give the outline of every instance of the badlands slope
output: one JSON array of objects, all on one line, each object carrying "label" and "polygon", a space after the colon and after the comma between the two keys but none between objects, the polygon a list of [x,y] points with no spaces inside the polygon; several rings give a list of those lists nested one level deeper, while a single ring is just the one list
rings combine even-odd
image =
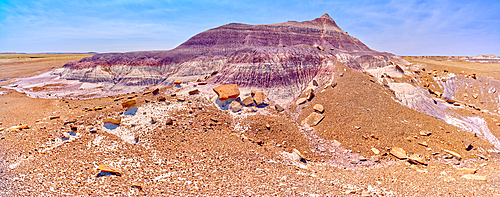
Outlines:
[{"label": "badlands slope", "polygon": [[[492,196],[499,193],[498,158],[499,115],[498,110],[498,78],[478,71],[485,68],[498,68],[497,64],[417,57],[402,57],[370,50],[365,44],[343,32],[327,14],[312,21],[259,25],[229,24],[200,33],[171,51],[116,54],[99,54],[66,64],[45,58],[39,60],[54,63],[56,67],[42,74],[36,73],[38,66],[21,64],[22,60],[11,60],[32,75],[22,75],[2,67],[9,79],[0,81],[0,196],[47,195],[86,195],[99,196],[122,195],[175,196],[197,195],[218,196],[238,195],[321,196],[356,195],[369,196]],[[212,89],[222,84],[239,84],[239,98],[223,100]],[[266,93],[265,103],[233,108],[252,96],[251,90]],[[309,117],[321,117],[314,125],[306,124]]]}]

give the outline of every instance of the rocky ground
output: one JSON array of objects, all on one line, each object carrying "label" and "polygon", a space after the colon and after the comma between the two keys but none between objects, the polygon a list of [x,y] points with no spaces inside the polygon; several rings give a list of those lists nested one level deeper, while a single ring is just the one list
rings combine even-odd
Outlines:
[{"label": "rocky ground", "polygon": [[[35,99],[10,89],[0,88],[0,129],[0,196],[80,195],[105,196],[117,195],[178,196],[237,196],[241,195],[264,196],[481,196],[493,196],[500,193],[499,155],[489,151],[494,149],[491,143],[481,137],[400,104],[393,92],[370,75],[340,65],[335,68],[332,84],[313,84],[314,97],[306,92],[280,113],[271,100],[266,99],[264,105],[243,107],[241,111],[223,110],[216,104],[217,94],[203,92],[190,95],[188,91],[196,88],[193,83],[183,83],[177,86],[161,87],[156,93],[154,86],[145,92],[86,100],[52,99]],[[498,128],[493,120],[495,114],[482,112],[472,108],[461,108],[464,115],[476,115],[487,119],[490,130],[497,136]],[[303,121],[312,114],[323,119],[308,128]],[[122,106],[131,99],[138,103],[134,106]],[[434,70],[437,64],[420,64]],[[251,95],[247,92],[240,92],[241,99]],[[4,80],[1,85],[8,85],[12,81]],[[315,110],[318,103],[324,110]],[[117,125],[104,122],[119,121]],[[304,97],[305,102],[295,102]],[[401,81],[411,79],[397,78]]]}]

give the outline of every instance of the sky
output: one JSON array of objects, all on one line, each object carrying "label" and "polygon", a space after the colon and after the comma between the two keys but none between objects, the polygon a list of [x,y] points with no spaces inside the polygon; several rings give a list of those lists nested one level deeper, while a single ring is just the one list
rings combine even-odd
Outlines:
[{"label": "sky", "polygon": [[485,1],[417,0],[398,1],[378,0],[351,1],[322,0],[306,1],[284,0],[269,1],[255,0],[250,1],[240,0],[195,1],[189,0],[110,0],[0,0],[0,52],[19,52],[30,53],[53,52],[120,52],[154,50],[170,50],[181,44],[193,36],[206,30],[230,23],[263,24],[279,23],[289,21],[306,21],[315,19],[326,13],[332,17],[340,28],[357,38],[374,50],[388,52],[398,55],[449,55],[472,56],[483,54],[491,54],[500,56],[500,1],[496,0]]}]

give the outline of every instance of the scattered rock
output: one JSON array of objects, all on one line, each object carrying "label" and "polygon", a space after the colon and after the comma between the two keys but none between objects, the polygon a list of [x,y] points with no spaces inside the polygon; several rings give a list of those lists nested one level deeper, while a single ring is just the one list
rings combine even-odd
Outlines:
[{"label": "scattered rock", "polygon": [[461,159],[461,155],[460,155],[457,153],[456,152],[444,149],[442,150],[447,153],[460,160]]},{"label": "scattered rock", "polygon": [[26,129],[29,129],[29,126],[27,125],[20,125],[16,126],[13,126],[6,130],[11,131]]},{"label": "scattered rock", "polygon": [[59,116],[50,116],[49,119],[51,120],[55,119],[59,119],[61,117]]},{"label": "scattered rock", "polygon": [[310,127],[318,125],[324,118],[324,116],[318,113],[314,112],[312,112],[309,116],[304,119],[301,124],[306,127]]},{"label": "scattered rock", "polygon": [[251,90],[251,96],[254,97],[256,93],[256,90]]},{"label": "scattered rock", "polygon": [[153,95],[155,95],[159,93],[159,88],[157,88],[152,91]]},{"label": "scattered rock", "polygon": [[199,82],[198,85],[206,85],[208,83],[206,82]]},{"label": "scattered rock", "polygon": [[313,109],[318,112],[321,113],[325,112],[324,111],[324,107],[320,104],[317,104],[313,106]]},{"label": "scattered rock", "polygon": [[424,159],[415,154],[411,155],[408,157],[406,158],[412,163],[426,165],[427,165],[427,164]]},{"label": "scattered rock", "polygon": [[200,93],[201,92],[197,89],[193,90],[192,90],[188,92],[190,96],[191,95],[192,95]]},{"label": "scattered rock", "polygon": [[312,84],[315,86],[319,86],[318,81],[317,83],[316,79],[313,79]]},{"label": "scattered rock", "polygon": [[380,151],[376,148],[372,147],[374,148],[371,148],[371,151],[376,155],[380,154]]},{"label": "scattered rock", "polygon": [[340,75],[338,76],[343,77],[344,75],[344,73],[342,72],[338,74]]},{"label": "scattered rock", "polygon": [[251,112],[257,112],[257,107],[252,106],[254,107],[250,107],[247,109]]},{"label": "scattered rock", "polygon": [[317,46],[318,49],[322,51],[323,51],[323,47],[319,45],[320,46]]},{"label": "scattered rock", "polygon": [[305,162],[306,160],[306,159],[301,153],[301,152],[294,148],[292,151],[292,155],[293,154],[295,159],[299,161]]},{"label": "scattered rock", "polygon": [[428,147],[428,146],[427,142],[423,141],[425,142],[418,142],[418,144],[423,146]]},{"label": "scattered rock", "polygon": [[334,88],[337,86],[337,82],[335,82],[331,84],[331,87]]},{"label": "scattered rock", "polygon": [[308,89],[307,89],[305,93],[306,95],[306,99],[310,101],[312,100],[313,97],[314,99],[314,90],[310,88]]},{"label": "scattered rock", "polygon": [[70,134],[66,132],[64,133],[63,134],[63,138],[67,139],[66,140],[70,139]]},{"label": "scattered rock", "polygon": [[373,155],[372,157],[371,155],[371,160],[375,162],[380,162],[381,158],[381,156],[379,155]]},{"label": "scattered rock", "polygon": [[241,111],[242,109],[242,107],[240,103],[236,101],[232,101],[230,105],[229,106],[229,107],[232,111],[236,113],[237,112]]},{"label": "scattered rock", "polygon": [[258,106],[264,103],[264,101],[266,97],[266,95],[262,92],[257,92],[253,97],[253,99],[256,105]]},{"label": "scattered rock", "polygon": [[299,105],[303,104],[308,100],[305,98],[299,98],[296,102],[297,105]]},{"label": "scattered rock", "polygon": [[218,95],[218,99],[222,101],[222,100],[226,100],[230,98],[236,98],[239,96],[240,92],[238,87],[237,84],[224,84],[226,85],[221,85],[213,89],[216,94]]},{"label": "scattered rock", "polygon": [[478,97],[478,94],[474,94],[471,96],[475,99],[479,98]]},{"label": "scattered rock", "polygon": [[242,104],[245,106],[249,106],[253,104],[254,102],[254,101],[251,96],[250,96],[246,97],[246,98],[242,100]]},{"label": "scattered rock", "polygon": [[487,180],[485,176],[481,176],[473,174],[468,174],[464,175],[461,177],[469,180],[474,180],[487,181]]},{"label": "scattered rock", "polygon": [[283,112],[284,110],[285,109],[278,104],[277,105],[276,103],[275,108],[278,112]]},{"label": "scattered rock", "polygon": [[105,164],[101,164],[97,169],[97,170],[101,170],[103,172],[107,172],[115,174],[119,176],[121,176],[121,171],[115,168],[111,167],[110,166]]},{"label": "scattered rock", "polygon": [[175,79],[174,84],[179,85],[183,82],[180,80],[176,80]]},{"label": "scattered rock", "polygon": [[176,97],[177,101],[181,102],[185,101],[185,97],[181,95],[177,95]]},{"label": "scattered rock", "polygon": [[173,125],[173,119],[171,118],[167,118],[165,122],[166,125]]},{"label": "scattered rock", "polygon": [[471,143],[470,141],[466,139],[465,138],[462,142],[464,146],[465,150],[469,151],[473,149],[472,141]]},{"label": "scattered rock", "polygon": [[135,106],[137,102],[136,103],[136,99],[133,99],[126,101],[121,104],[123,108],[127,108],[127,109]]},{"label": "scattered rock", "polygon": [[163,96],[162,96],[158,98],[158,101],[162,102],[166,101],[166,98]]},{"label": "scattered rock", "polygon": [[457,168],[458,171],[469,174],[475,174],[477,171],[477,169],[473,168]]},{"label": "scattered rock", "polygon": [[70,129],[74,132],[78,131],[77,130],[77,126],[73,125],[70,125]]},{"label": "scattered rock", "polygon": [[105,123],[110,123],[118,125],[120,125],[121,121],[122,120],[116,120],[118,119],[109,118],[111,119],[106,119],[102,122]]},{"label": "scattered rock", "polygon": [[143,189],[143,186],[141,184],[137,183],[133,183],[131,186],[131,187],[141,190]]},{"label": "scattered rock", "polygon": [[267,122],[265,126],[266,128],[266,129],[270,130],[271,128],[271,127]]},{"label": "scattered rock", "polygon": [[151,123],[154,124],[157,122],[157,121],[156,117],[151,117]]},{"label": "scattered rock", "polygon": [[393,147],[395,148],[391,148],[390,153],[391,154],[394,156],[399,159],[407,159],[406,151],[404,149],[397,147]]},{"label": "scattered rock", "polygon": [[420,133],[421,136],[427,136],[431,135],[431,132],[425,130],[421,130]]}]

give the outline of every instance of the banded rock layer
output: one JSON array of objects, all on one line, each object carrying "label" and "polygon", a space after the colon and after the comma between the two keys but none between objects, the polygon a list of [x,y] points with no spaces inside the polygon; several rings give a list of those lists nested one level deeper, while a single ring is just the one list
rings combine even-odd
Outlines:
[{"label": "banded rock layer", "polygon": [[[113,84],[117,87],[132,86],[169,85],[175,80],[180,80],[185,82],[200,79],[210,79],[206,82],[215,84],[236,83],[241,88],[252,88],[262,90],[272,99],[281,100],[288,100],[297,97],[312,79],[316,79],[320,82],[327,83],[336,63],[341,62],[352,68],[359,70],[388,66],[392,62],[406,64],[404,60],[391,54],[373,51],[357,39],[349,35],[338,27],[334,21],[326,14],[321,17],[311,21],[297,22],[291,21],[283,23],[264,25],[250,25],[233,23],[205,31],[193,37],[173,50],[167,51],[116,53],[99,54],[74,62],[67,63],[59,74],[60,78],[95,83],[104,82]],[[207,78],[215,71],[220,73],[214,77]]]}]

